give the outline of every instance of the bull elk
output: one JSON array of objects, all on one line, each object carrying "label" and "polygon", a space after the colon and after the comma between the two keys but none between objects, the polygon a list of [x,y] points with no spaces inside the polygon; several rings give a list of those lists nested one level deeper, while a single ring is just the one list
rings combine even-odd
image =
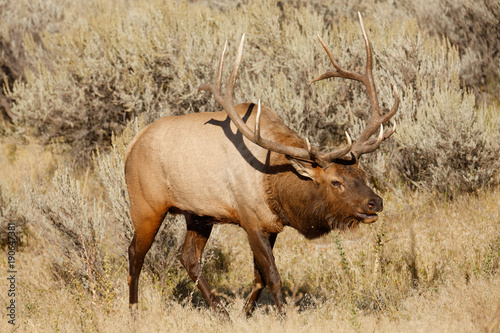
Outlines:
[{"label": "bull elk", "polygon": [[373,151],[394,132],[395,126],[384,134],[383,125],[396,113],[400,99],[394,86],[395,102],[391,110],[384,115],[380,113],[372,72],[372,51],[360,16],[360,23],[367,54],[366,74],[360,74],[343,69],[336,61],[324,41],[318,36],[335,69],[316,78],[310,83],[332,77],[338,77],[362,82],[366,87],[371,105],[371,118],[358,140],[352,141],[346,132],[347,146],[328,152],[320,151],[284,124],[273,110],[248,103],[233,106],[233,91],[242,55],[244,40],[243,34],[225,92],[221,91],[222,72],[226,45],[221,53],[215,84],[201,84],[199,90],[211,92],[224,111],[165,117],[154,122],[137,135],[128,148],[125,163],[125,172],[130,200],[130,212],[135,232],[129,248],[129,300],[131,309],[136,308],[138,301],[138,280],[145,257],[166,214],[184,214],[188,231],[179,259],[211,307],[218,312],[228,315],[219,299],[215,296],[203,275],[200,259],[215,223],[235,223],[246,231],[254,259],[254,278],[253,287],[245,303],[245,313],[250,316],[263,289],[267,285],[279,312],[283,310],[282,284],[272,251],[278,234],[288,225],[310,239],[318,237],[336,229],[348,228],[359,223],[371,223],[377,220],[377,213],[383,210],[383,200],[365,184],[365,174],[358,166],[358,160],[362,155]]}]

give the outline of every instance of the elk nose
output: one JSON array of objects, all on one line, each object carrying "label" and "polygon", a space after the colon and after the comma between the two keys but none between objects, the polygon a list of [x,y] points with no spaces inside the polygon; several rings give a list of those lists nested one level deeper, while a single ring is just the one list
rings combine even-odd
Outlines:
[{"label": "elk nose", "polygon": [[379,212],[383,210],[383,200],[381,197],[377,196],[372,198],[368,201],[368,206],[369,210],[375,212]]}]

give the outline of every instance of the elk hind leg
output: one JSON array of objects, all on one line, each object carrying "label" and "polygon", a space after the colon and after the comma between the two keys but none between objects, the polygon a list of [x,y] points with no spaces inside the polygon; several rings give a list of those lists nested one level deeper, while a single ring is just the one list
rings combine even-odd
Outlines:
[{"label": "elk hind leg", "polygon": [[217,296],[212,293],[211,289],[202,272],[202,269],[200,261],[201,260],[204,248],[211,234],[213,222],[211,218],[195,216],[188,214],[186,214],[187,231],[185,241],[183,246],[180,260],[187,271],[189,275],[203,295],[210,307],[218,313],[228,318],[230,317]]},{"label": "elk hind leg", "polygon": [[129,258],[129,306],[131,310],[135,310],[137,308],[138,300],[138,283],[140,274],[144,263],[144,259],[152,244],[155,236],[159,229],[168,209],[167,209],[162,213],[154,212],[153,210],[143,211],[131,210],[131,214],[134,227],[134,235],[128,250]]}]

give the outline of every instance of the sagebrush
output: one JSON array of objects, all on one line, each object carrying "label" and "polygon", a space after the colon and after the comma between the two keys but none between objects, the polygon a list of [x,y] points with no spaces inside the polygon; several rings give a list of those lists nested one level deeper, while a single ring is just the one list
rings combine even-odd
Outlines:
[{"label": "sagebrush", "polygon": [[[341,4],[321,5],[313,2],[310,6],[297,2],[275,4],[269,1],[252,1],[231,9],[226,6],[213,8],[173,0],[132,3],[95,1],[83,6],[76,4],[64,6],[64,17],[51,32],[42,35],[43,48],[28,34],[23,45],[32,65],[26,68],[25,79],[7,88],[17,126],[47,142],[68,142],[79,163],[87,163],[96,144],[106,150],[114,133],[121,133],[128,121],[141,114],[147,124],[162,116],[217,110],[218,106],[208,95],[197,94],[198,85],[212,78],[217,57],[225,41],[234,44],[245,31],[248,37],[242,67],[242,79],[237,88],[235,101],[254,102],[259,98],[272,107],[294,129],[317,145],[328,146],[340,144],[345,130],[356,136],[364,125],[369,106],[365,90],[359,84],[333,81],[308,86],[307,82],[330,65],[316,39],[317,32],[322,36],[344,67],[354,70],[364,69],[365,53],[357,22],[350,19],[357,9],[363,12],[375,55],[375,76],[382,108],[392,105],[391,85],[396,83],[402,96],[401,106],[396,119],[400,127],[391,144],[385,145],[384,150],[365,160],[365,167],[372,176],[372,183],[383,189],[402,183],[442,192],[470,191],[498,183],[498,159],[494,158],[499,152],[499,122],[486,117],[488,105],[476,103],[477,96],[463,85],[465,67],[471,67],[466,55],[445,36],[433,36],[419,27],[419,21],[408,14],[416,11],[415,6],[392,17],[395,8],[382,15],[382,10],[390,7],[389,2],[380,5],[355,3],[345,7],[345,12],[331,10]],[[480,35],[479,40],[492,41],[489,64],[499,63],[494,51],[498,44],[489,33]],[[491,26],[495,19],[487,14],[484,19]],[[498,80],[492,76],[488,87],[493,87]],[[457,158],[474,161],[462,165]],[[453,6],[447,2],[437,2],[439,6]],[[433,172],[444,173],[433,177]]]}]

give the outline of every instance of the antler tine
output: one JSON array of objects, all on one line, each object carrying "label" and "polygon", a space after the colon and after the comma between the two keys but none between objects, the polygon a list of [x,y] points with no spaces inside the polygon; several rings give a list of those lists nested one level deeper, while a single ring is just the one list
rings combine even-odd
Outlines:
[{"label": "antler tine", "polygon": [[363,78],[363,82],[366,86],[370,101],[372,114],[370,121],[360,136],[358,141],[363,142],[367,141],[376,131],[380,123],[380,114],[376,90],[373,77],[372,70],[373,66],[372,51],[370,43],[367,36],[362,17],[358,10],[358,15],[363,37],[365,43],[366,51],[367,55],[366,72]]},{"label": "antler tine", "polygon": [[376,140],[375,145],[377,145],[377,146],[381,143],[384,138],[384,131],[383,126],[384,125],[380,124],[380,129],[379,134]]},{"label": "antler tine", "polygon": [[372,55],[371,46],[368,39],[364,25],[362,17],[359,11],[358,10],[358,15],[362,32],[363,38],[365,42],[365,45],[367,53],[367,66],[366,72],[371,74],[373,65],[372,60]]},{"label": "antler tine", "polygon": [[226,88],[226,93],[225,97],[227,98],[231,98],[231,102],[233,97],[233,92],[234,86],[239,68],[241,62],[242,56],[245,37],[245,33],[243,33],[239,46],[235,60],[232,71],[229,78],[228,84]]},{"label": "antler tine", "polygon": [[397,126],[395,120],[392,127],[387,133],[383,134],[383,126],[382,124],[378,136],[359,145],[357,147],[356,154],[357,152],[358,156],[371,152],[377,149],[381,142],[387,139],[395,132]]},{"label": "antler tine", "polygon": [[363,78],[360,74],[343,69],[337,62],[334,57],[333,54],[326,44],[322,39],[318,33],[317,35],[319,40],[326,52],[329,57],[332,64],[336,70],[330,71],[325,73],[314,79],[308,83],[309,85],[314,82],[318,81],[332,77],[337,77],[350,79],[359,81],[363,82]]},{"label": "antler tine", "polygon": [[397,126],[397,124],[395,120],[393,122],[393,126],[391,130],[384,135],[384,140],[391,136],[395,131]]},{"label": "antler tine", "polygon": [[328,153],[322,153],[320,154],[321,158],[327,162],[327,165],[331,164],[334,160],[341,158],[347,155],[351,150],[352,146],[352,142],[351,137],[346,131],[345,133],[347,141],[347,145],[343,148],[338,149]]},{"label": "antler tine", "polygon": [[346,135],[347,145],[344,147],[335,151],[324,154],[323,158],[330,163],[336,159],[337,159],[341,158],[345,156],[351,151],[353,143],[350,136],[347,131],[345,133]]},{"label": "antler tine", "polygon": [[370,140],[364,142],[360,142],[356,145],[355,150],[353,148],[353,154],[357,157],[361,156],[363,154],[371,152],[377,149],[380,144],[385,138],[383,130],[383,125],[380,125],[380,129],[377,138],[374,138]]},{"label": "antler tine", "polygon": [[310,154],[312,154],[312,148],[310,142],[308,138],[306,138],[305,141],[306,141],[307,149]]},{"label": "antler tine", "polygon": [[314,160],[319,165],[323,168],[327,167],[329,163],[323,158],[319,155],[325,156],[324,155],[312,147],[308,138],[307,137],[305,138],[307,150],[310,156],[311,160]]},{"label": "antler tine", "polygon": [[257,143],[259,142],[261,138],[260,135],[260,126],[261,108],[261,103],[259,98],[258,103],[258,109],[255,124],[254,138]]},{"label": "antler tine", "polygon": [[224,47],[220,57],[217,75],[216,82],[216,90],[220,91],[221,89],[222,76],[223,68],[224,56],[226,51],[227,45],[227,39],[226,39]]}]

